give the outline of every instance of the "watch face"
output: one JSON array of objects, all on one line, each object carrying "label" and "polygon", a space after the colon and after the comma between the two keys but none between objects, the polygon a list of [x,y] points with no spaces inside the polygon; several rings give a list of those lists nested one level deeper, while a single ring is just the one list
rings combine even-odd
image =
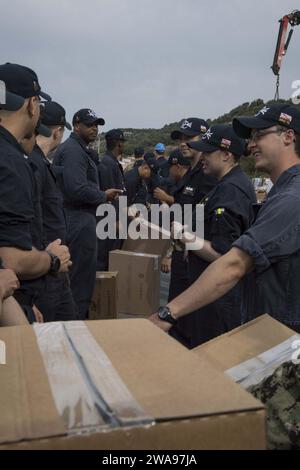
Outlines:
[{"label": "watch face", "polygon": [[168,307],[164,306],[166,307],[160,307],[158,311],[158,316],[161,320],[169,323],[172,325],[176,325],[177,321],[176,319],[172,317],[171,313]]},{"label": "watch face", "polygon": [[60,268],[60,259],[58,257],[54,260],[53,265],[53,270],[56,272],[58,272]]},{"label": "watch face", "polygon": [[54,273],[58,273],[60,268],[61,262],[60,264],[60,259],[54,255],[52,255],[51,258],[51,272]]},{"label": "watch face", "polygon": [[168,318],[169,314],[169,312],[167,308],[163,307],[161,309],[160,307],[158,314],[159,312],[159,317],[163,320],[167,318]]}]

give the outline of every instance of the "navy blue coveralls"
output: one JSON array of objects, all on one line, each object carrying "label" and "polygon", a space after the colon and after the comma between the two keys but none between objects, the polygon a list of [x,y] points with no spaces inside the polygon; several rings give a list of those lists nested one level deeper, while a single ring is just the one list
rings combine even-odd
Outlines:
[{"label": "navy blue coveralls", "polygon": [[[183,209],[185,204],[190,204],[194,207],[202,200],[215,185],[217,182],[214,178],[204,175],[201,162],[199,162],[194,168],[189,170],[183,178],[178,182],[174,197],[175,203],[180,204]],[[168,300],[170,301],[179,295],[188,288],[189,284],[188,264],[183,252],[175,246],[172,254],[171,275]]]},{"label": "navy blue coveralls", "polygon": [[169,176],[169,166],[165,157],[161,156],[162,157],[157,158],[156,162],[159,168],[159,176],[163,177],[164,178],[168,178]]},{"label": "navy blue coveralls", "polygon": [[139,160],[134,163],[133,168],[125,173],[124,176],[126,191],[128,202],[128,206],[135,204],[141,204],[146,205],[147,201],[147,194],[148,196],[147,186],[144,180],[140,177],[138,169],[144,162]]},{"label": "navy blue coveralls", "polygon": [[[111,173],[104,163],[100,161],[98,153],[94,150],[90,150],[90,156],[94,161],[97,167],[99,183],[100,190],[105,191],[108,189],[113,188],[113,183]],[[97,237],[97,271],[108,271],[109,239],[101,239]],[[101,217],[97,217],[96,220],[97,224],[101,219]]]},{"label": "navy blue coveralls", "polygon": [[[204,239],[211,242],[212,248],[222,255],[229,251],[234,241],[244,232],[248,229],[253,220],[254,215],[253,206],[256,202],[256,197],[252,183],[239,166],[234,166],[218,183],[204,200]],[[241,324],[241,282],[228,293],[216,301],[180,319],[171,335],[176,337],[176,331],[185,338],[185,346],[192,348],[234,328]],[[210,264],[189,250],[189,285],[193,284]]]},{"label": "navy blue coveralls", "polygon": [[[21,249],[31,251],[33,247],[39,250],[44,250],[42,236],[42,221],[38,203],[36,183],[33,170],[36,170],[30,164],[22,148],[15,138],[7,130],[0,126],[0,246],[5,247],[13,247]],[[30,322],[34,322],[34,317],[32,309],[37,293],[45,284],[45,276],[29,281],[20,281],[20,288],[13,294],[24,310]]]},{"label": "navy blue coveralls", "polygon": [[101,162],[108,170],[110,177],[111,184],[113,185],[112,187],[116,189],[125,190],[124,181],[124,174],[122,165],[120,164],[118,160],[113,153],[107,150],[102,159]]},{"label": "navy blue coveralls", "polygon": [[[42,216],[43,244],[45,248],[53,241],[59,238],[62,242],[62,244],[66,244],[66,220],[63,208],[63,203],[62,198],[57,186],[56,177],[54,173],[55,169],[46,158],[43,152],[37,144],[28,159],[36,166],[35,176],[37,183],[37,187],[38,199]],[[73,320],[77,318],[77,309],[72,295],[68,273],[59,273],[56,275],[48,275],[45,279],[45,284],[42,289],[38,291],[35,303],[42,313],[45,322]]]},{"label": "navy blue coveralls", "polygon": [[254,271],[250,274],[252,278],[250,284],[245,283],[243,291],[242,314],[243,322],[248,321],[264,313],[268,314],[300,333],[300,304],[299,297],[300,275],[300,163],[282,173],[270,191],[266,200],[263,204],[254,223],[233,245],[249,254],[254,262]]},{"label": "navy blue coveralls", "polygon": [[[102,159],[101,162],[106,168],[109,176],[110,183],[112,188],[118,189],[123,191],[122,196],[126,196],[126,189],[124,179],[124,173],[123,168],[113,153],[107,150]],[[113,250],[120,249],[123,242],[124,241],[117,238],[118,239],[107,239],[105,245],[106,252],[108,253]],[[112,203],[116,210],[117,219],[118,221],[118,212],[119,204],[117,200],[112,202]]]},{"label": "navy blue coveralls", "polygon": [[99,204],[106,202],[106,194],[100,190],[97,167],[84,141],[76,133],[71,133],[70,137],[57,149],[54,159],[54,165],[60,167],[57,177],[64,201],[67,226],[67,244],[69,248],[73,264],[70,271],[71,290],[79,311],[79,319],[85,319],[87,315],[94,288],[96,275],[97,248],[96,225],[96,210]]}]

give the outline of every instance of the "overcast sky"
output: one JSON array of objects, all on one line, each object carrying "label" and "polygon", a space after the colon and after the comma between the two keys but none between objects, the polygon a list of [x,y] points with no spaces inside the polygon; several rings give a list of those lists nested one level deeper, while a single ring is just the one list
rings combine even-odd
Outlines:
[{"label": "overcast sky", "polygon": [[[273,60],[279,26],[278,19],[300,6],[298,0],[252,0],[247,2],[239,0],[7,0],[0,0],[0,42],[1,62],[14,62],[29,66],[36,71],[43,89],[66,108],[70,120],[74,112],[83,107],[91,107],[107,121],[104,130],[115,127],[161,127],[165,124],[189,117],[215,118],[244,102],[259,98],[267,100],[274,97],[275,87],[275,78],[270,68]],[[300,26],[296,28],[287,54],[283,62],[281,78],[281,97],[291,97],[291,84],[293,80],[300,80]]]}]

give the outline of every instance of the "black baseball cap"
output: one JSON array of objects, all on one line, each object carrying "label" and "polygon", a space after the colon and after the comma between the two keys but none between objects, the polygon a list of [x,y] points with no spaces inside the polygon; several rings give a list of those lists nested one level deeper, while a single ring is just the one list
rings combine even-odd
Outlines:
[{"label": "black baseball cap", "polygon": [[117,141],[121,141],[125,142],[126,141],[123,131],[120,129],[112,129],[106,133],[105,138],[106,140]]},{"label": "black baseball cap", "polygon": [[237,136],[233,129],[232,125],[224,124],[218,124],[220,125],[215,125],[209,128],[200,141],[188,142],[187,145],[191,148],[200,152],[210,153],[219,150],[225,150],[230,152],[237,157],[244,155],[246,144],[245,140]]},{"label": "black baseball cap", "polygon": [[268,107],[266,104],[254,117],[239,117],[233,119],[233,127],[238,136],[248,139],[251,137],[251,129],[265,129],[277,125],[283,126],[294,130],[300,136],[300,110],[294,106],[287,104],[276,104]]},{"label": "black baseball cap", "polygon": [[66,121],[66,113],[64,108],[56,102],[52,101],[51,102],[47,102],[42,106],[41,111],[41,122],[46,126],[63,126],[70,130],[72,129],[71,125]]},{"label": "black baseball cap", "polygon": [[146,152],[144,156],[144,160],[148,165],[151,169],[155,171],[159,169],[159,164],[158,164],[154,153],[152,152]]},{"label": "black baseball cap", "polygon": [[143,160],[137,160],[135,163],[135,168],[138,168],[143,165],[148,165],[148,164],[145,160],[141,159]]},{"label": "black baseball cap", "polygon": [[187,158],[183,156],[182,152],[178,149],[174,149],[170,154],[167,161],[168,166],[176,165],[189,166],[191,165],[190,159]]},{"label": "black baseball cap", "polygon": [[142,147],[137,147],[134,149],[134,153],[135,157],[142,157],[144,154],[144,148]]},{"label": "black baseball cap", "polygon": [[47,101],[51,101],[51,97],[47,94],[41,91],[41,88],[36,74],[34,71],[27,67],[17,64],[8,63],[0,65],[0,109],[11,111],[16,111],[22,107],[26,99],[34,96],[38,96]]},{"label": "black baseball cap", "polygon": [[97,125],[101,125],[102,127],[105,123],[105,119],[98,117],[94,111],[89,108],[83,108],[78,111],[74,114],[72,122],[73,126],[78,123],[89,124],[97,123]]},{"label": "black baseball cap", "polygon": [[35,133],[37,135],[41,135],[48,138],[52,135],[52,131],[46,126],[42,124],[41,120],[39,120],[36,128]]},{"label": "black baseball cap", "polygon": [[206,132],[209,127],[208,123],[203,119],[197,118],[188,118],[182,120],[179,129],[172,132],[170,137],[174,140],[178,140],[182,134],[183,135],[193,137],[197,136]]}]

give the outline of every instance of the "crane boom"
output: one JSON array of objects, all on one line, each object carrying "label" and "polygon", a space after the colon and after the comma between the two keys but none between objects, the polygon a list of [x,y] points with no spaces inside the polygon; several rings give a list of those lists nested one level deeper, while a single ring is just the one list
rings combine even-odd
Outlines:
[{"label": "crane boom", "polygon": [[[293,27],[300,24],[300,10],[294,10],[294,11],[280,19],[279,22],[280,24],[276,47],[272,68],[273,73],[277,76],[279,75],[283,57],[286,53],[293,33]],[[288,28],[289,24],[290,24],[292,28],[289,32],[287,40],[286,40]]]}]

